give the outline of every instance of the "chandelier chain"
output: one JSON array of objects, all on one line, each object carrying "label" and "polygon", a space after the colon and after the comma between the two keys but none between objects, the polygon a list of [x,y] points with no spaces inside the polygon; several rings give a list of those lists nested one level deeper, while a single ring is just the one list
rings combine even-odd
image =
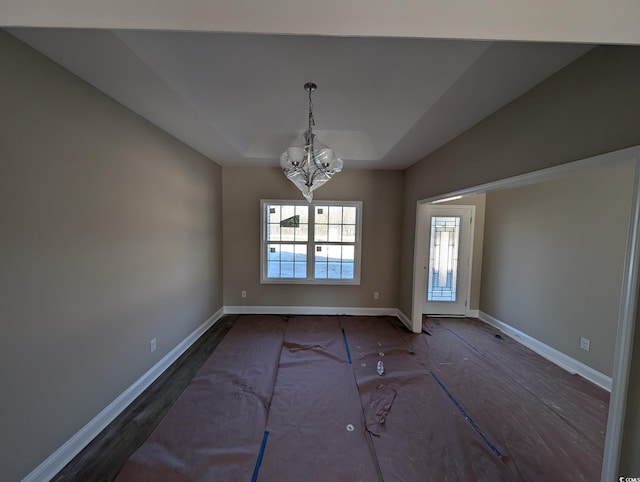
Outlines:
[{"label": "chandelier chain", "polygon": [[308,92],[309,112],[309,124],[308,129],[311,134],[312,128],[313,127],[315,127],[315,120],[313,114],[313,104],[311,96],[312,92],[311,88]]}]

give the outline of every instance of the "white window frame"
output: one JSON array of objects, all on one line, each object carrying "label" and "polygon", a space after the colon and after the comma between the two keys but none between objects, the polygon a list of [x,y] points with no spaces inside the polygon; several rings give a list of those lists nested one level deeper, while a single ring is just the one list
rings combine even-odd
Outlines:
[{"label": "white window frame", "polygon": [[[310,284],[333,285],[360,285],[361,265],[362,201],[314,201],[310,203],[303,200],[284,200],[262,199],[261,204],[261,245],[260,249],[261,273],[261,284]],[[309,206],[309,226],[307,244],[307,278],[267,278],[268,269],[267,264],[268,258],[266,250],[269,242],[267,238],[267,206],[272,204],[298,206],[302,205]],[[317,206],[331,206],[356,207],[356,224],[355,243],[345,243],[315,242],[314,238],[315,226],[315,215]],[[314,279],[315,263],[315,244],[354,244],[354,279]]]}]

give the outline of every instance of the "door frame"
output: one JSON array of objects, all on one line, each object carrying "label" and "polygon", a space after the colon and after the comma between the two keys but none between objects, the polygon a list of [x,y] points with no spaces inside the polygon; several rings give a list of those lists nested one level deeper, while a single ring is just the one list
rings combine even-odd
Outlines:
[{"label": "door frame", "polygon": [[638,297],[638,281],[640,270],[640,145],[632,147],[493,182],[435,196],[417,201],[416,212],[416,226],[414,236],[413,285],[411,322],[413,332],[418,333],[422,330],[422,303],[421,294],[424,290],[424,276],[419,255],[421,247],[417,243],[418,231],[425,228],[423,219],[420,215],[422,205],[451,197],[482,193],[496,189],[513,188],[556,179],[565,175],[625,162],[633,164],[635,168],[632,202],[621,292],[612,375],[612,386],[610,398],[601,477],[601,482],[605,482],[617,479],[621,452],[623,428],[630,375],[632,354]]},{"label": "door frame", "polygon": [[[476,205],[458,204],[440,204],[426,203],[417,208],[421,210],[421,215],[426,216],[422,223],[426,228],[418,233],[422,238],[422,245],[424,249],[423,266],[423,276],[425,277],[424,290],[422,294],[422,298],[423,306],[422,311],[424,314],[424,305],[426,298],[427,286],[426,277],[429,264],[430,228],[431,224],[430,219],[435,211],[450,209],[464,209],[469,211],[471,219],[468,236],[468,247],[469,251],[468,256],[468,267],[466,271],[467,280],[467,284],[465,292],[459,294],[464,296],[466,302],[462,316],[470,316],[472,311],[470,307],[471,293],[471,284],[473,264],[474,230],[475,225],[476,209]],[[460,247],[462,244],[462,231],[461,233]],[[457,314],[451,316],[461,316]],[[461,231],[463,227],[461,224]]]}]

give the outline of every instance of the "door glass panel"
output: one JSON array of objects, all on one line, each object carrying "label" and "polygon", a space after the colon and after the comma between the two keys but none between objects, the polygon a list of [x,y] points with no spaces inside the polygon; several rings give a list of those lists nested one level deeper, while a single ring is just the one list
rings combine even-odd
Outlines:
[{"label": "door glass panel", "polygon": [[428,277],[427,301],[455,302],[457,298],[457,287],[458,259],[461,216],[432,216],[431,221],[430,250]]}]

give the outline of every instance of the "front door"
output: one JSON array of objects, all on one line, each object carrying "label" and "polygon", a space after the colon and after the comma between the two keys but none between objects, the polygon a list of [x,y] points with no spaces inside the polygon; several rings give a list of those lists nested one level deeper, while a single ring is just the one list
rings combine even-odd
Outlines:
[{"label": "front door", "polygon": [[427,257],[425,261],[426,290],[423,309],[423,314],[464,316],[468,310],[469,287],[471,260],[472,219],[473,207],[465,206],[428,206],[428,237],[429,241]]}]

